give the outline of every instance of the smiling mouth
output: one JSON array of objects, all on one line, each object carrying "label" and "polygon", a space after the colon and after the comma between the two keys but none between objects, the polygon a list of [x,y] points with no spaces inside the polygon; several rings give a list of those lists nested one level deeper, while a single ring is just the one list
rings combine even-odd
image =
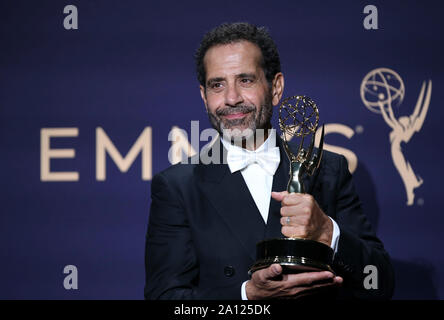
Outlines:
[{"label": "smiling mouth", "polygon": [[240,112],[238,113],[229,114],[222,116],[225,118],[229,120],[239,119],[243,118],[248,115],[249,112],[245,113]]}]

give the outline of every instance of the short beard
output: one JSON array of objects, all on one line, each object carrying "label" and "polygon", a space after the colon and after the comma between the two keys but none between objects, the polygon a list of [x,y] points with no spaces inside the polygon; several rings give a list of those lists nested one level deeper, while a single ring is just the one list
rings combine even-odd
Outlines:
[{"label": "short beard", "polygon": [[[224,107],[226,108],[216,110],[215,114],[208,112],[210,122],[213,128],[226,140],[236,144],[240,143],[244,144],[254,141],[258,129],[264,130],[271,128],[271,120],[273,112],[272,99],[271,90],[266,95],[265,99],[258,114],[258,108],[254,105],[240,105],[233,107]],[[249,113],[245,118],[229,120],[222,120],[221,116],[236,113]],[[232,129],[232,127],[239,126],[246,126],[248,127],[243,130],[237,129],[238,128]]]}]

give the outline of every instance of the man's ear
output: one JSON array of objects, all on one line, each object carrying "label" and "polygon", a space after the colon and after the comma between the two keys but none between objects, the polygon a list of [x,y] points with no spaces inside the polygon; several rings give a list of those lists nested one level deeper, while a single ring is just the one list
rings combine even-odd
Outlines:
[{"label": "man's ear", "polygon": [[283,74],[280,72],[275,75],[275,76],[272,82],[272,102],[273,106],[279,105],[278,104],[282,97],[284,88],[284,78]]},{"label": "man's ear", "polygon": [[205,89],[206,90],[204,86],[200,85],[200,91],[201,97],[204,103],[207,113],[208,113],[207,101],[206,97],[206,93]]}]

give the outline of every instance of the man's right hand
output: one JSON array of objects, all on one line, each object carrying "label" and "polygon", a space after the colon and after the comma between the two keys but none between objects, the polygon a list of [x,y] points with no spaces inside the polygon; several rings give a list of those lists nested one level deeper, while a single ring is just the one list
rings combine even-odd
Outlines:
[{"label": "man's right hand", "polygon": [[336,276],[331,272],[327,271],[317,272],[308,272],[296,274],[282,274],[282,267],[278,264],[274,264],[267,268],[259,270],[253,273],[252,278],[246,284],[246,292],[248,300],[267,299],[285,297],[297,297],[309,294],[313,291],[319,288],[329,286],[338,286],[342,284],[343,280],[340,276]]}]

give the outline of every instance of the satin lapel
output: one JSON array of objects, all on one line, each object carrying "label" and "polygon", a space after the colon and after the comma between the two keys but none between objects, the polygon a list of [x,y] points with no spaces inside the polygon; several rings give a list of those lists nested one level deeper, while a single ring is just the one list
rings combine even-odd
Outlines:
[{"label": "satin lapel", "polygon": [[[286,191],[289,178],[289,160],[286,154],[282,145],[282,140],[277,135],[277,144],[280,149],[280,163],[275,174],[273,178],[272,191],[279,192]],[[265,235],[265,239],[276,238],[282,238],[281,227],[280,221],[281,215],[280,213],[281,203],[271,198],[269,210]]]},{"label": "satin lapel", "polygon": [[[227,164],[212,164],[206,165],[200,164],[198,170],[201,182],[200,186],[200,190],[213,206],[215,210],[222,218],[235,237],[239,240],[246,252],[250,256],[253,262],[256,258],[256,243],[261,240],[264,234],[265,224],[256,205],[240,172],[231,173]],[[221,148],[226,152],[222,145]]]}]

